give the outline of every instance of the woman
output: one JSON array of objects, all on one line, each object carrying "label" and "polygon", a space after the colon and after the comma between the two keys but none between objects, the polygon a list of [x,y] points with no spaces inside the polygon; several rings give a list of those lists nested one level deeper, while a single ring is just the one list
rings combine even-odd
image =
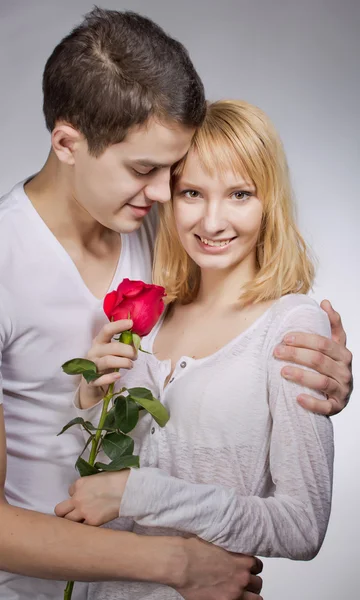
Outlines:
[{"label": "woman", "polygon": [[[173,530],[176,535],[196,535],[230,551],[303,560],[312,559],[320,549],[330,516],[333,455],[332,427],[329,419],[304,411],[295,400],[301,387],[280,377],[283,364],[272,357],[272,350],[288,332],[297,329],[329,336],[330,328],[326,314],[306,295],[313,281],[313,268],[307,249],[294,221],[287,164],[279,137],[262,111],[244,102],[222,101],[210,105],[205,123],[197,132],[188,155],[173,171],[173,203],[161,207],[161,222],[156,253],[154,280],[166,288],[169,302],[166,313],[142,345],[150,354],[140,354],[134,368],[124,375],[120,383],[128,387],[140,382],[167,406],[171,419],[163,430],[146,414],[133,433],[142,469],[91,478],[98,495],[105,494],[100,522],[110,521],[120,515],[135,520],[134,530],[143,534]],[[91,585],[90,598],[177,598],[181,596],[169,588],[145,583],[103,584]],[[95,382],[91,389],[83,383],[80,395],[81,406],[93,404]]]}]

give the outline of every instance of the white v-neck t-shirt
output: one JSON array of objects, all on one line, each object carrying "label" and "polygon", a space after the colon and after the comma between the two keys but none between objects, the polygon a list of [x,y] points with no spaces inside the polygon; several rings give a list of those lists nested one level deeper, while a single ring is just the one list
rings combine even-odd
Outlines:
[{"label": "white v-neck t-shirt", "polygon": [[[93,337],[107,321],[102,308],[102,301],[95,297],[86,286],[71,258],[40,217],[25,193],[23,181],[0,200],[0,401],[4,408],[7,446],[7,474],[5,490],[7,501],[13,505],[53,515],[55,505],[68,496],[68,487],[78,476],[74,464],[84,445],[81,432],[76,426],[57,438],[58,433],[66,423],[76,416],[72,400],[80,378],[64,374],[60,365],[72,358],[85,356],[91,346]],[[151,282],[152,253],[157,218],[154,212],[138,231],[122,236],[121,255],[109,291],[117,287],[124,277]],[[41,580],[0,572],[0,597],[9,600],[62,600],[64,583]],[[73,599],[86,598],[86,585],[76,584]]]}]

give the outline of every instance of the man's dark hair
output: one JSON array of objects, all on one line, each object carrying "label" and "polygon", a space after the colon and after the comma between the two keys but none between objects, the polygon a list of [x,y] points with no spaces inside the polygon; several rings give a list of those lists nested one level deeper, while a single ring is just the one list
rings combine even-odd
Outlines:
[{"label": "man's dark hair", "polygon": [[64,120],[80,131],[87,140],[89,152],[98,157],[109,145],[122,141],[132,126],[145,123],[150,116],[173,120],[185,126],[196,127],[202,123],[206,109],[203,85],[183,45],[170,37],[157,25],[149,19],[132,12],[105,10],[96,7],[84,17],[84,21],[58,44],[46,63],[43,77],[44,111],[47,128],[52,131],[57,120]]}]

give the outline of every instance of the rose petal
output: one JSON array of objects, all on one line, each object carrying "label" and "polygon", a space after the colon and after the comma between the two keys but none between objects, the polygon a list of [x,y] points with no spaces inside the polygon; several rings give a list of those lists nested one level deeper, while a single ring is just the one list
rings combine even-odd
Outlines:
[{"label": "rose petal", "polygon": [[123,296],[130,297],[136,296],[138,293],[142,291],[143,287],[145,284],[141,281],[132,281],[128,279],[124,279],[120,284],[117,289],[118,294],[122,294]]},{"label": "rose petal", "polygon": [[112,312],[116,304],[117,300],[117,293],[116,291],[112,291],[105,296],[103,304],[103,309],[109,320],[111,320],[112,316]]}]

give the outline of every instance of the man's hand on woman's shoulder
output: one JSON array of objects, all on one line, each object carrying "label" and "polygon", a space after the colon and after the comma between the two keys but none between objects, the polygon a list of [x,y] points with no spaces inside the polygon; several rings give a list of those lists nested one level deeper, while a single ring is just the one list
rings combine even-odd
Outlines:
[{"label": "man's hand on woman's shoulder", "polygon": [[322,300],[321,307],[328,315],[331,327],[331,339],[318,335],[295,332],[291,332],[286,335],[282,344],[274,349],[274,356],[279,359],[314,369],[317,373],[305,370],[295,366],[285,366],[281,372],[284,377],[301,385],[324,393],[327,397],[326,402],[307,394],[298,395],[298,401],[303,407],[312,412],[329,416],[334,416],[346,407],[353,389],[352,364],[352,354],[346,347],[346,336],[339,313],[335,311],[328,300]]}]

